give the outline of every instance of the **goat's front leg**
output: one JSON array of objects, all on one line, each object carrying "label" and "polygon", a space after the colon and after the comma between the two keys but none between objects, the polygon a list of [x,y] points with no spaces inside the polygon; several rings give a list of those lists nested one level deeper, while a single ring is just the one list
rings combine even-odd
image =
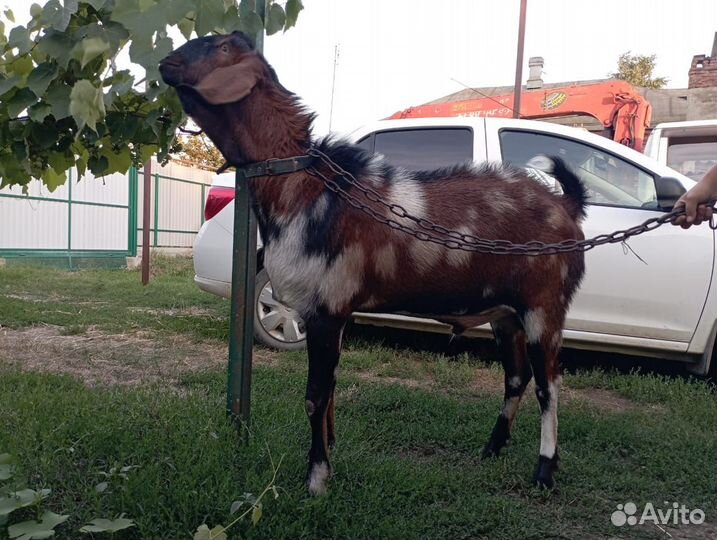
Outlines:
[{"label": "goat's front leg", "polygon": [[340,355],[342,331],[346,321],[342,318],[321,315],[315,316],[306,322],[309,365],[306,395],[306,411],[309,418],[312,434],[307,484],[310,495],[323,495],[326,490],[326,483],[331,473],[331,467],[329,459],[329,442],[333,443],[334,421],[332,408],[333,394],[336,379],[335,374]]}]

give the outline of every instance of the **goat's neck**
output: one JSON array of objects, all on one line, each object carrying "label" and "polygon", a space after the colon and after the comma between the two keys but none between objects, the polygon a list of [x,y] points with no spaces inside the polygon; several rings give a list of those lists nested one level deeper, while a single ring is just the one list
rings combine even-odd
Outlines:
[{"label": "goat's neck", "polygon": [[[310,144],[310,129],[312,116],[304,112],[293,96],[275,88],[260,92],[253,92],[250,97],[236,105],[240,120],[230,126],[232,133],[232,144],[237,145],[244,163],[263,161],[273,158],[286,158],[305,154]],[[265,219],[283,221],[308,208],[316,199],[323,189],[323,184],[303,171],[288,176],[250,178],[249,185],[257,210]]]}]

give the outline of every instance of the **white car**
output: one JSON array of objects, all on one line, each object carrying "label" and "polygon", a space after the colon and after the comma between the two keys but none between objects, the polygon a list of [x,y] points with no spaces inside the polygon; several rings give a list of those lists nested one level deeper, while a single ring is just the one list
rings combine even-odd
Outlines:
[{"label": "white car", "polygon": [[[687,229],[666,225],[629,240],[626,245],[614,244],[599,246],[586,253],[586,276],[568,314],[563,340],[566,347],[671,359],[686,362],[694,373],[706,374],[716,362],[715,337],[717,330],[717,284],[715,265],[716,233],[706,225]],[[582,227],[587,238],[629,228],[669,210],[678,196],[695,184],[691,179],[646,156],[610,140],[585,131],[544,122],[490,118],[445,118],[379,121],[353,132],[349,138],[370,152],[383,154],[390,163],[412,169],[428,169],[469,160],[505,161],[525,166],[533,157],[542,154],[561,156],[583,181],[590,193],[590,207]],[[195,281],[202,290],[230,297],[234,173],[218,175],[208,195],[205,223],[194,242]],[[304,347],[305,331],[298,314],[273,299],[269,277],[261,266],[261,245],[259,241],[255,326],[257,340],[276,348],[289,349]],[[449,333],[451,328],[432,320],[396,314],[354,313],[354,320],[359,323]],[[468,337],[490,337],[490,327],[486,325],[467,330]]]}]

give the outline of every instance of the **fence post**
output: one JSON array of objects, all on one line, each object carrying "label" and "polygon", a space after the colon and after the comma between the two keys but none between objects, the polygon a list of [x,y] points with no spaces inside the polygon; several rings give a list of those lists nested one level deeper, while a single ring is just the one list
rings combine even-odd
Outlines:
[{"label": "fence post", "polygon": [[155,173],[154,178],[154,241],[153,243],[154,247],[158,247],[158,230],[159,208],[159,175]]},{"label": "fence post", "polygon": [[201,190],[201,195],[200,214],[201,224],[203,225],[205,221],[205,216],[204,212],[205,200],[206,195],[205,190],[206,185],[202,183]]}]

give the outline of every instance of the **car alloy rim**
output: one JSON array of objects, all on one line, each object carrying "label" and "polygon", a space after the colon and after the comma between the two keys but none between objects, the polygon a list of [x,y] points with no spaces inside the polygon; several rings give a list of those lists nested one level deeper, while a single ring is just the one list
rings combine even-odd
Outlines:
[{"label": "car alloy rim", "polygon": [[267,282],[260,292],[256,307],[259,321],[265,331],[275,339],[282,342],[289,343],[294,343],[302,341],[306,339],[306,333],[303,321],[296,311],[285,306],[273,298],[271,283]]}]

